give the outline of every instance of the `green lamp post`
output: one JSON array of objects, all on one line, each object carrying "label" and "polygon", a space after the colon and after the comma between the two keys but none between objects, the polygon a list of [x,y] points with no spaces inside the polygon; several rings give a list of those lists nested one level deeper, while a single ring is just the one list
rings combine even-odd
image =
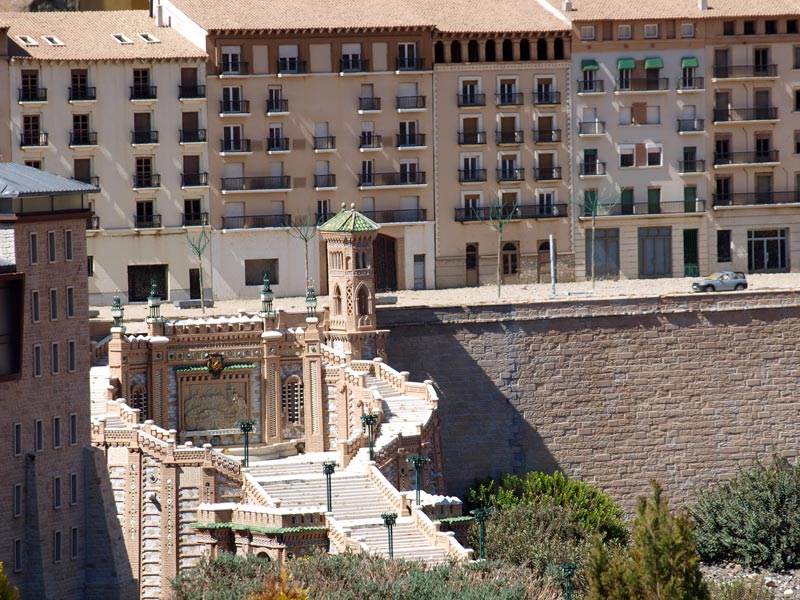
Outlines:
[{"label": "green lamp post", "polygon": [[271,289],[269,277],[269,273],[264,271],[262,289],[260,293],[261,305],[261,310],[258,315],[263,318],[271,318],[275,316],[275,313],[272,309],[274,298],[274,293]]},{"label": "green lamp post", "polygon": [[152,322],[158,322],[160,319],[160,312],[161,298],[158,290],[158,286],[155,278],[151,278],[151,282],[150,293],[147,300],[149,311],[149,320]]},{"label": "green lamp post", "polygon": [[326,478],[327,506],[327,512],[332,512],[332,504],[331,481],[331,477],[334,473],[335,469],[338,465],[336,462],[323,462],[323,472]]},{"label": "green lamp post", "polygon": [[425,465],[430,462],[430,458],[419,455],[410,455],[407,460],[414,468],[416,476],[415,480],[416,498],[416,505],[420,505],[420,492],[422,471]]},{"label": "green lamp post", "polygon": [[244,436],[244,459],[243,463],[245,468],[249,466],[249,434],[254,431],[256,422],[255,420],[238,420],[234,423],[237,425]]},{"label": "green lamp post", "polygon": [[478,525],[479,529],[479,560],[485,560],[485,522],[492,513],[492,509],[488,508],[478,508],[470,511],[470,513],[474,518]]},{"label": "green lamp post", "polygon": [[111,310],[111,315],[113,319],[113,328],[120,328],[124,329],[124,309],[121,304],[120,297],[115,295],[112,305]]},{"label": "green lamp post", "polygon": [[396,524],[397,514],[395,513],[384,513],[380,514],[388,533],[388,541],[389,557],[393,559],[393,528]]},{"label": "green lamp post", "polygon": [[560,567],[565,579],[565,596],[566,600],[572,600],[572,578],[574,574],[578,568],[578,565],[574,563],[562,563]]},{"label": "green lamp post", "polygon": [[374,428],[378,421],[378,414],[374,413],[366,413],[361,415],[362,426],[366,428],[368,433],[369,460],[374,462]]},{"label": "green lamp post", "polygon": [[305,302],[307,309],[307,317],[313,318],[316,317],[317,300],[313,286],[309,286],[307,289],[307,293]]}]

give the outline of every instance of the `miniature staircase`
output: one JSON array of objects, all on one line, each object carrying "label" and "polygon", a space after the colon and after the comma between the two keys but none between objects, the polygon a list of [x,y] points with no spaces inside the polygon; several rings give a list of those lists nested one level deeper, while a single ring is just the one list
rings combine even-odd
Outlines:
[{"label": "miniature staircase", "polygon": [[106,406],[107,390],[109,385],[110,371],[108,364],[108,360],[105,359],[92,365],[90,369],[90,388],[91,410],[91,419],[96,420],[104,416],[106,417],[106,426],[113,428],[120,428],[125,426],[121,420],[116,416],[108,415]]}]

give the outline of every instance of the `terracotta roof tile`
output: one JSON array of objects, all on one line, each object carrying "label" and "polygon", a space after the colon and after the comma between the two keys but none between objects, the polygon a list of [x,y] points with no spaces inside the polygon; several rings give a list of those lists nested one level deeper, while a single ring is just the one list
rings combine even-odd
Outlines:
[{"label": "terracotta roof tile", "polygon": [[[0,23],[6,23],[9,28],[9,55],[17,57],[29,57],[39,60],[126,60],[143,59],[147,60],[170,59],[204,59],[207,55],[174,30],[164,27],[158,27],[147,11],[104,11],[100,12],[70,12],[0,13]],[[38,43],[34,46],[25,45],[15,36],[30,36]],[[48,43],[43,36],[53,36],[65,44],[55,46]],[[113,34],[123,34],[131,43],[121,44],[113,38]],[[159,41],[150,43],[139,37],[140,32],[149,34]]]},{"label": "terracotta roof tile", "polygon": [[[572,10],[564,14],[574,21],[665,19],[704,19],[746,17],[773,17],[789,15],[800,15],[800,0],[708,0],[708,10],[699,9],[697,0],[647,0],[635,2],[628,0],[572,0]],[[561,10],[563,0],[542,0]]]}]

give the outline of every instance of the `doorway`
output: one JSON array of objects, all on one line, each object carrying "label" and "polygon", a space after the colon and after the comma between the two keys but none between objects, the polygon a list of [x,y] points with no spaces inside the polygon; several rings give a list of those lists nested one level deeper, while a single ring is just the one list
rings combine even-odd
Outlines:
[{"label": "doorway", "polygon": [[471,287],[479,286],[479,259],[478,244],[467,244],[465,254],[466,280],[466,286]]},{"label": "doorway", "polygon": [[396,240],[386,235],[378,234],[373,244],[373,253],[375,264],[375,280],[376,290],[381,292],[386,291],[393,291],[397,289]]},{"label": "doorway", "polygon": [[167,300],[168,296],[167,279],[167,265],[132,265],[128,267],[128,302],[143,302],[147,300],[150,293],[151,285],[151,280],[155,280],[161,300]]}]

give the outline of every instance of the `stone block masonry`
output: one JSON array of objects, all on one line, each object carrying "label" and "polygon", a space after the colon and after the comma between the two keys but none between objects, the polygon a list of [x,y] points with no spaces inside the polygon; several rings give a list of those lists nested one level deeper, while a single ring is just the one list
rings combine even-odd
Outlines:
[{"label": "stone block masonry", "polygon": [[800,381],[800,295],[792,291],[569,301],[560,300],[531,304],[439,308],[391,308],[378,311],[379,327],[391,329],[386,351],[395,367],[410,371],[413,379],[433,379],[439,391],[447,492],[464,496],[476,477],[496,476],[504,472],[557,469],[608,491],[630,511],[638,495],[647,493],[649,478],[659,479],[676,503],[691,502],[697,489],[734,475],[738,469],[776,453],[795,459],[800,445]]}]

